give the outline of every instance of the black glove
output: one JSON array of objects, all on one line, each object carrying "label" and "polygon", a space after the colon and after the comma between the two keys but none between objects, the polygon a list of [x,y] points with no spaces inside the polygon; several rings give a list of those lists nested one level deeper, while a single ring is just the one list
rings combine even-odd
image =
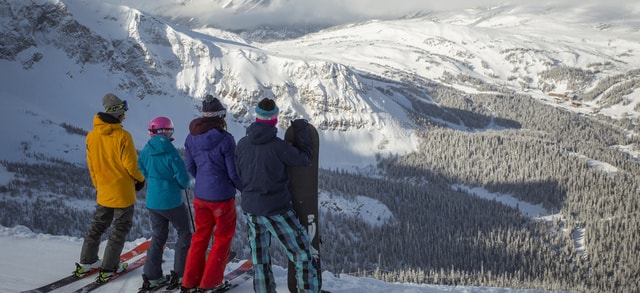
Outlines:
[{"label": "black glove", "polygon": [[306,128],[308,124],[308,121],[305,119],[296,119],[291,121],[291,124],[295,131],[300,130]]},{"label": "black glove", "polygon": [[312,152],[312,148],[310,143],[311,139],[308,127],[309,122],[305,119],[297,119],[290,122],[293,128],[294,134],[294,140],[293,145],[306,154],[311,157]]},{"label": "black glove", "polygon": [[135,181],[135,190],[138,191],[142,190],[143,189],[145,184],[145,180],[141,181]]}]

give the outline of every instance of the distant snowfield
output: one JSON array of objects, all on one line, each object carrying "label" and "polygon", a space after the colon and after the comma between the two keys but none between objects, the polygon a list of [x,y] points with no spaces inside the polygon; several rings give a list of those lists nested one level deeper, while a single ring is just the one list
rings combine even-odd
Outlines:
[{"label": "distant snowfield", "polygon": [[640,155],[639,146],[633,145],[627,145],[623,146],[618,146],[618,148],[631,156],[637,160],[639,160],[640,159]]},{"label": "distant snowfield", "polygon": [[490,192],[484,188],[478,187],[470,187],[456,184],[451,186],[452,189],[460,189],[484,199],[490,200],[494,200],[508,206],[516,208],[516,207],[525,215],[532,217],[537,217],[544,216],[548,214],[547,210],[543,208],[541,204],[531,204],[517,199],[512,196],[507,194],[495,193]]},{"label": "distant snowfield", "polygon": [[[508,194],[494,193],[480,187],[470,187],[462,185],[452,185],[452,189],[460,189],[484,199],[496,201],[511,207],[518,208],[521,212],[523,214],[537,221],[539,220],[548,222],[552,222],[558,220],[564,223],[565,219],[561,213],[552,214],[540,204],[532,204],[519,200]],[[584,245],[584,228],[577,228],[573,231],[568,231],[566,228],[562,231],[566,233],[571,233],[576,251],[581,254],[586,254],[586,249]]]},{"label": "distant snowfield", "polygon": [[[373,226],[379,226],[393,221],[394,216],[390,209],[383,203],[375,199],[362,195],[355,195],[352,199],[348,199],[342,196],[333,194],[327,191],[320,190],[319,195],[319,206],[322,212],[338,213],[356,218],[365,222]],[[553,215],[540,204],[533,204],[519,200],[508,194],[497,193],[491,192],[481,187],[472,187],[456,184],[450,187],[455,190],[459,189],[486,200],[498,202],[505,205],[519,209],[522,214],[534,219],[549,219],[562,216],[558,214]]]},{"label": "distant snowfield", "polygon": [[569,154],[574,155],[586,161],[589,167],[597,169],[612,175],[615,175],[618,171],[618,169],[614,166],[605,162],[595,160],[581,154],[575,153],[571,153]]},{"label": "distant snowfield", "polygon": [[336,195],[332,195],[326,191],[319,191],[319,208],[324,211],[337,213],[358,218],[373,226],[380,226],[387,223],[393,219],[393,215],[386,205],[375,199],[364,196],[357,196],[352,200]]},{"label": "distant snowfield", "polygon": [[[0,292],[7,293],[18,292],[34,288],[70,274],[73,270],[78,259],[83,239],[66,236],[56,236],[34,233],[26,227],[18,226],[11,228],[0,226],[0,258],[4,265],[0,267]],[[334,293],[386,293],[390,292],[407,293],[438,293],[447,292],[470,293],[538,293],[549,291],[531,290],[519,290],[504,288],[424,285],[392,283],[387,283],[369,278],[359,278],[344,274],[336,275],[326,271],[322,273],[323,281],[323,288]],[[137,292],[142,282],[142,269],[140,268],[125,275],[95,291],[96,293],[105,292]],[[279,292],[287,292],[287,270],[274,265],[273,269]],[[163,269],[166,274],[172,269],[174,250],[166,249],[164,255]],[[78,282],[53,292],[70,292],[94,280],[90,278]],[[235,293],[249,293],[254,291],[250,281],[231,291]],[[126,243],[124,249],[130,249],[145,239],[139,239]],[[240,265],[243,261],[233,261],[227,267],[227,272]],[[103,241],[101,249],[106,245]],[[235,237],[244,237],[239,234]]]},{"label": "distant snowfield", "polygon": [[5,166],[0,165],[0,185],[5,185],[15,178],[14,173],[9,173]]}]

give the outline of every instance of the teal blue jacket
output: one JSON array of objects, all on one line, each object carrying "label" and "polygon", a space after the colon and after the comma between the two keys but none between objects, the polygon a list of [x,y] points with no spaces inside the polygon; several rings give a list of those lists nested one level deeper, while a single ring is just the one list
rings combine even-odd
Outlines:
[{"label": "teal blue jacket", "polygon": [[167,137],[163,135],[156,135],[149,140],[139,155],[138,162],[139,169],[145,177],[147,189],[146,194],[146,207],[150,209],[159,210],[168,210],[182,205],[184,197],[183,190],[188,188],[190,183],[190,177],[186,169],[185,164],[178,151]]}]

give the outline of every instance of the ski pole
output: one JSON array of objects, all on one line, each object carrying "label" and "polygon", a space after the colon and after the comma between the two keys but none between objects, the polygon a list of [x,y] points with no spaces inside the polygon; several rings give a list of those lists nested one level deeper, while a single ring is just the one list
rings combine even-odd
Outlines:
[{"label": "ski pole", "polygon": [[192,226],[194,233],[195,231],[195,227],[194,220],[191,208],[191,205],[189,200],[188,193],[187,189],[185,189],[185,196],[187,204],[188,211],[189,213]]}]

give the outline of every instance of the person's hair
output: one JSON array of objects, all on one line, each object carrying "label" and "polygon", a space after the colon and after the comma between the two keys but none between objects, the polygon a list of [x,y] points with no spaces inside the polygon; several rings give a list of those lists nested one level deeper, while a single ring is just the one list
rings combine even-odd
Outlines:
[{"label": "person's hair", "polygon": [[202,119],[209,122],[213,122],[214,126],[214,128],[221,130],[227,131],[227,124],[225,119],[220,117],[203,117]]}]

